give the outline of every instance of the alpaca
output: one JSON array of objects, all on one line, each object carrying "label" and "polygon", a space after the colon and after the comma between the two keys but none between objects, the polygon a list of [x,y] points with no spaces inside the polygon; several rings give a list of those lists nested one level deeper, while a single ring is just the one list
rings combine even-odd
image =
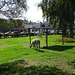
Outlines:
[{"label": "alpaca", "polygon": [[30,49],[33,45],[34,48],[40,48],[40,40],[38,39],[33,39],[30,45]]}]

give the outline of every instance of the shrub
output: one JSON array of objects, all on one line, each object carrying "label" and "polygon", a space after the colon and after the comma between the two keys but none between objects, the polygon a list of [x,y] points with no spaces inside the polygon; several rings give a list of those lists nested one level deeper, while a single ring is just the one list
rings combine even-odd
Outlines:
[{"label": "shrub", "polygon": [[[64,42],[74,42],[75,40],[74,38],[69,38],[65,37],[63,38]],[[57,38],[56,40],[60,42],[62,41],[62,38]]]}]

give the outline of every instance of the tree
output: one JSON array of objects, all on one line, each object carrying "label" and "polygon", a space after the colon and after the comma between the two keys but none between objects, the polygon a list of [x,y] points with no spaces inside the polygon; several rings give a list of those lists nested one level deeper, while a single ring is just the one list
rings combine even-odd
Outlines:
[{"label": "tree", "polygon": [[[10,20],[8,24],[11,26],[8,27],[13,28],[15,23],[15,26],[17,26],[17,23],[15,19],[13,18],[18,18],[22,16],[23,12],[26,12],[27,10],[27,1],[25,0],[0,0],[0,14],[2,14],[8,18]],[[10,24],[10,23],[11,23],[12,24]]]},{"label": "tree", "polygon": [[5,19],[1,19],[0,17],[0,29],[8,27],[7,25],[7,21]]},{"label": "tree", "polygon": [[17,21],[17,27],[20,28],[23,26],[23,20],[19,19],[15,20]]},{"label": "tree", "polygon": [[10,18],[16,18],[21,16],[23,14],[21,13],[27,10],[27,4],[26,0],[0,0],[0,14],[2,14],[7,17]]},{"label": "tree", "polygon": [[4,19],[0,18],[0,29],[13,29],[15,26],[15,22],[11,21],[13,20],[8,21],[8,19]]},{"label": "tree", "polygon": [[[49,17],[52,24],[52,20],[53,21],[58,19],[60,23],[59,22],[59,27],[62,27],[63,35],[67,34],[66,33],[66,30],[69,26],[70,32],[70,36],[72,39],[73,35],[73,30],[74,18],[75,4],[75,0],[43,0],[39,5],[41,8],[43,12],[43,16],[45,17],[46,15],[48,19]],[[46,10],[45,2],[47,2],[47,8]]]}]

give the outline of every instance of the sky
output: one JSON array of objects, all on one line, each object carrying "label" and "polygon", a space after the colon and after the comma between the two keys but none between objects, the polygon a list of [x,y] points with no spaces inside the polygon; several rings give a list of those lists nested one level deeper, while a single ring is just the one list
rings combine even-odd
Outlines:
[{"label": "sky", "polygon": [[25,18],[26,16],[29,22],[31,20],[33,22],[42,22],[43,21],[42,14],[42,10],[41,9],[37,7],[37,4],[41,2],[41,0],[29,0],[27,1],[28,9],[26,15],[25,13]]},{"label": "sky", "polygon": [[[37,4],[41,2],[43,0],[27,0],[28,9],[26,13],[23,13],[22,17],[23,16],[24,19],[25,17],[28,21],[37,22],[43,22],[42,14],[42,10],[41,9],[37,7]],[[5,18],[7,18],[1,14],[0,13],[0,17]],[[22,18],[21,17],[21,19],[22,19]]]}]

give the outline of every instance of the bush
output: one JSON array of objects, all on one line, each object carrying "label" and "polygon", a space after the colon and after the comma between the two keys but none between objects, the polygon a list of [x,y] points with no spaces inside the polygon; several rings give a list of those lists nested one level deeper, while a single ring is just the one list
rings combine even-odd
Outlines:
[{"label": "bush", "polygon": [[[73,38],[69,38],[65,37],[63,38],[64,42],[75,42],[75,39]],[[57,38],[56,40],[60,42],[62,41],[62,38]]]}]

